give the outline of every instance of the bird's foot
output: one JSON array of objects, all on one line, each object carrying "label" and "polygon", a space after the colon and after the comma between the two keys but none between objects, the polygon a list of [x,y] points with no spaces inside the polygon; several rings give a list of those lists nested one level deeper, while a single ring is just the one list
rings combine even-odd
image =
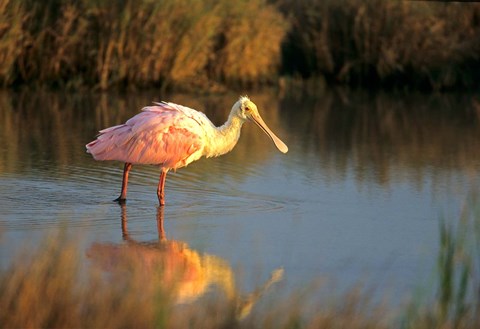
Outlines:
[{"label": "bird's foot", "polygon": [[117,202],[120,204],[125,204],[126,202],[126,198],[122,198],[121,196],[112,201]]}]

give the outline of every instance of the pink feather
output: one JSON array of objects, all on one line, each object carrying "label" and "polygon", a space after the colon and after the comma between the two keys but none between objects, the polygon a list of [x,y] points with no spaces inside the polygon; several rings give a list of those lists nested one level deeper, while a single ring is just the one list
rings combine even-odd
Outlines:
[{"label": "pink feather", "polygon": [[142,112],[136,115],[123,124],[101,130],[97,139],[86,145],[88,153],[91,153],[96,160],[115,160],[137,164],[149,164],[160,165],[168,169],[175,169],[187,165],[189,157],[194,153],[202,150],[204,143],[204,137],[203,130],[198,121],[192,118],[184,112],[190,108],[184,108],[172,103],[160,103],[156,106],[145,107]]}]

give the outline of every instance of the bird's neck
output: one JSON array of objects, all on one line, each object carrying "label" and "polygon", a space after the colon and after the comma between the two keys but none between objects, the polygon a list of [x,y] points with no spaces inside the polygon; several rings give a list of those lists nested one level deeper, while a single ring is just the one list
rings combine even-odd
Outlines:
[{"label": "bird's neck", "polygon": [[221,126],[216,128],[213,133],[210,137],[210,142],[208,148],[205,153],[207,157],[212,157],[219,156],[228,152],[231,151],[236,144],[240,136],[241,127],[245,121],[235,115],[231,113],[226,123]]}]

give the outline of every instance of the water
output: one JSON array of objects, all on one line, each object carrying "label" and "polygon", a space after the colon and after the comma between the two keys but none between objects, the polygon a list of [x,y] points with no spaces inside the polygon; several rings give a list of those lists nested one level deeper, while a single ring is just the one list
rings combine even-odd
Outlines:
[{"label": "water", "polygon": [[[477,185],[479,175],[480,109],[473,95],[374,94],[337,90],[310,96],[295,93],[279,96],[269,92],[249,95],[257,104],[266,123],[290,147],[287,154],[280,153],[258,127],[248,123],[244,126],[239,143],[231,153],[217,159],[203,159],[167,176],[166,206],[160,213],[155,192],[160,170],[152,166],[134,166],[131,175],[127,205],[122,207],[112,201],[120,191],[123,164],[113,162],[96,162],[85,151],[85,144],[92,140],[100,129],[124,122],[152,100],[167,100],[204,110],[216,125],[222,124],[238,95],[206,96],[171,95],[159,96],[153,92],[121,95],[113,94],[72,94],[32,91],[0,93],[0,225],[1,263],[4,267],[24,245],[37,245],[43,235],[66,226],[73,236],[81,236],[87,262],[98,249],[126,246],[128,240],[142,246],[166,240],[175,245],[180,244],[193,256],[216,261],[203,262],[202,271],[218,273],[233,277],[240,291],[248,292],[268,279],[271,272],[278,268],[284,268],[283,286],[289,289],[304,287],[318,278],[325,278],[330,288],[342,292],[361,282],[397,303],[405,299],[417,286],[430,284],[437,256],[439,220],[445,219],[456,221],[468,193]],[[158,223],[163,218],[163,228],[159,234]],[[217,276],[212,282],[221,282]]]}]

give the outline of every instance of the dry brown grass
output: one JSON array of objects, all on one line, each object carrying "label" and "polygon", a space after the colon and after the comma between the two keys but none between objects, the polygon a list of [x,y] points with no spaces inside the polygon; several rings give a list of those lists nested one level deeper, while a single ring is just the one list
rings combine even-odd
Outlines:
[{"label": "dry brown grass", "polygon": [[22,50],[26,45],[25,32],[23,29],[23,23],[27,16],[25,10],[24,6],[21,2],[8,0],[0,0],[0,64],[0,85],[10,85],[15,78],[15,74],[14,69],[16,60],[21,56]]},{"label": "dry brown grass", "polygon": [[50,0],[39,2],[24,0],[20,1],[0,0],[0,58],[2,62],[0,78],[4,85],[24,83],[37,83],[73,87],[85,85],[101,89],[122,86],[155,86],[210,89],[217,83],[249,84],[272,79],[275,75],[280,61],[280,43],[286,30],[286,24],[275,8],[261,0],[229,2],[182,0],[152,1],[144,0],[88,1]]},{"label": "dry brown grass", "polygon": [[372,87],[381,85],[400,88],[411,87],[429,89],[438,89],[479,86],[478,75],[480,71],[480,5],[469,3],[448,3],[413,1],[388,1],[378,0],[362,1],[340,0],[342,1],[326,0],[301,1],[279,0],[281,11],[292,16],[292,29],[288,35],[284,52],[284,71],[290,74],[300,74],[305,78],[323,76],[329,81]]},{"label": "dry brown grass", "polygon": [[[165,293],[158,290],[159,287],[144,286],[143,281],[132,279],[139,275],[133,271],[120,273],[110,278],[102,277],[100,273],[90,272],[83,269],[79,260],[81,257],[75,244],[66,241],[66,235],[59,235],[46,239],[37,251],[29,250],[17,258],[10,268],[2,272],[0,280],[0,323],[6,328],[103,327],[152,327],[156,320],[161,320],[162,312],[168,311],[167,298],[157,298]],[[143,306],[147,300],[156,300],[155,306]]]},{"label": "dry brown grass", "polygon": [[480,67],[480,5],[469,3],[449,3],[370,0],[361,2],[349,0],[275,1],[255,0],[251,1],[173,0],[160,1],[106,0],[95,1],[51,0],[39,1],[27,0],[0,0],[0,81],[5,87],[23,84],[42,84],[75,88],[85,86],[101,89],[121,87],[152,87],[213,90],[223,90],[225,85],[254,87],[274,82],[280,74],[301,78],[323,77],[330,82],[371,86],[410,87],[432,89],[478,87]]}]

